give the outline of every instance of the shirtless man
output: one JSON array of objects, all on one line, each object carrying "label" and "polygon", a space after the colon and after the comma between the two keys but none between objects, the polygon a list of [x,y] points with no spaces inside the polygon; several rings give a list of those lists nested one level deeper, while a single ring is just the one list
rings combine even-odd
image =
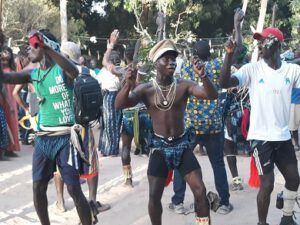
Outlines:
[{"label": "shirtless man", "polygon": [[206,76],[202,67],[198,66],[197,61],[194,61],[194,68],[198,76],[202,77],[203,86],[198,86],[198,84],[192,81],[179,79],[177,81],[174,76],[176,65],[176,58],[178,53],[174,43],[167,39],[159,42],[150,50],[149,57],[153,62],[157,71],[156,78],[147,83],[139,85],[132,91],[136,81],[136,71],[129,69],[126,75],[126,83],[117,95],[115,105],[117,109],[132,107],[142,101],[145,105],[152,119],[154,133],[150,145],[150,156],[148,168],[149,196],[148,209],[152,225],[162,225],[162,207],[161,200],[168,171],[176,168],[189,185],[193,193],[195,200],[196,225],[210,225],[209,208],[209,204],[206,195],[206,189],[202,179],[202,175],[200,166],[192,151],[189,151],[189,132],[184,131],[184,114],[188,97],[192,95],[200,98],[213,99],[217,99],[217,91]]}]

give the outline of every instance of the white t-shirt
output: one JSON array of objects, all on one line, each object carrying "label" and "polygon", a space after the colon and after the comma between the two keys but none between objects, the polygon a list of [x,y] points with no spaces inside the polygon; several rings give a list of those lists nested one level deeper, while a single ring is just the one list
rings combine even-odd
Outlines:
[{"label": "white t-shirt", "polygon": [[95,77],[101,85],[102,90],[114,91],[118,91],[120,88],[120,78],[119,78],[113,74],[108,70],[106,68],[102,68],[99,74]]},{"label": "white t-shirt", "polygon": [[250,120],[250,126],[247,139],[250,140],[279,141],[289,140],[291,137],[288,127],[290,104],[291,106],[291,94],[293,86],[294,87],[300,88],[300,66],[293,64],[289,64],[283,61],[281,66],[277,71],[268,66],[263,59],[255,63],[250,63],[245,65],[233,75],[239,80],[239,85],[248,87],[249,91],[251,107]]}]

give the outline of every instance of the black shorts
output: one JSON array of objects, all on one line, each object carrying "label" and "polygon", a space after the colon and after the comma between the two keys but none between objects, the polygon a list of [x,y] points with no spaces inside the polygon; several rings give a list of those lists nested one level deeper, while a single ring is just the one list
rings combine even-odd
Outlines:
[{"label": "black shorts", "polygon": [[259,175],[263,175],[272,172],[274,168],[274,163],[277,164],[277,163],[284,164],[292,164],[297,163],[297,160],[292,142],[291,140],[283,141],[258,141],[254,140],[256,141],[251,141],[251,143],[253,147],[253,154],[258,172]]},{"label": "black shorts", "polygon": [[[161,177],[162,178],[167,178],[168,172],[169,170],[166,162],[163,155],[162,155],[160,151],[154,151],[150,156],[147,174],[149,176]],[[200,169],[200,166],[192,150],[188,149],[187,149],[183,152],[181,164],[177,168],[182,177],[195,170]]]}]

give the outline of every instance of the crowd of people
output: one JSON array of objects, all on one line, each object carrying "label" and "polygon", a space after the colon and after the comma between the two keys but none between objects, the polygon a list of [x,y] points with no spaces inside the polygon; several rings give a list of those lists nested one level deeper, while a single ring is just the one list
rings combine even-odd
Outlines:
[{"label": "crowd of people", "polygon": [[[298,130],[300,123],[300,70],[297,49],[291,58],[283,57],[281,50],[284,39],[283,33],[278,28],[270,27],[254,34],[253,38],[257,40],[260,54],[257,62],[249,63],[248,49],[243,42],[241,26],[244,16],[243,10],[237,9],[234,16],[234,34],[225,44],[225,56],[214,58],[209,43],[203,39],[194,43],[190,57],[183,57],[185,49],[180,48],[170,39],[160,40],[150,49],[149,58],[154,67],[154,73],[143,70],[143,66],[137,63],[138,46],[127,46],[122,57],[115,49],[119,38],[119,31],[115,30],[111,33],[100,69],[96,58],[88,60],[81,53],[80,46],[73,42],[60,43],[47,29],[30,32],[27,52],[20,52],[15,59],[11,49],[3,46],[4,34],[0,35],[2,71],[0,75],[0,160],[17,156],[16,151],[20,151],[19,139],[23,144],[28,144],[29,132],[35,132],[32,167],[33,195],[35,208],[42,225],[50,225],[46,192],[50,178],[54,177],[57,193],[57,201],[56,206],[61,212],[65,211],[63,191],[65,183],[74,202],[82,225],[89,225],[97,223],[97,214],[110,208],[109,204],[103,204],[97,201],[98,176],[99,170],[98,152],[104,157],[121,155],[121,161],[124,173],[124,185],[134,188],[131,166],[131,149],[133,140],[136,147],[135,153],[148,155],[149,161],[147,173],[149,185],[148,211],[152,225],[162,225],[162,206],[161,199],[165,187],[173,177],[173,186],[174,194],[168,208],[178,214],[185,214],[188,209],[184,208],[184,200],[187,182],[196,200],[191,207],[195,213],[195,225],[211,225],[210,210],[220,214],[234,213],[234,205],[230,200],[230,191],[243,191],[244,185],[238,171],[236,156],[241,152],[253,156],[260,181],[260,187],[257,197],[258,225],[268,225],[267,220],[271,194],[274,186],[274,163],[285,178],[283,194],[283,215],[279,225],[298,225],[293,219],[293,209],[296,201],[299,184],[299,175],[295,151],[299,150]],[[98,146],[95,142],[92,123],[79,124],[75,117],[74,106],[74,84],[81,74],[88,74],[97,80],[101,88],[103,102],[98,118],[100,133]],[[212,167],[217,193],[208,192],[202,179],[202,171],[194,152],[199,144],[202,154],[207,154]],[[86,179],[89,189],[89,198],[84,197],[81,187],[81,179]],[[225,166],[224,154],[233,180],[228,182]],[[29,101],[27,95],[37,96],[34,100]],[[21,120],[24,116],[30,120]]]}]

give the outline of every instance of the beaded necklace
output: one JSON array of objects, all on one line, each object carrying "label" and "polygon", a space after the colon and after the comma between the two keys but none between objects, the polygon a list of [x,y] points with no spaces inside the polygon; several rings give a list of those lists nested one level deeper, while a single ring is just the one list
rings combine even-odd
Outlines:
[{"label": "beaded necklace", "polygon": [[[173,105],[176,95],[176,91],[177,87],[176,83],[177,83],[175,78],[173,81],[170,85],[166,86],[159,85],[155,79],[152,79],[152,83],[154,87],[155,91],[155,95],[154,100],[155,105],[158,109],[162,111],[166,111],[170,110]],[[167,93],[165,97],[164,92],[168,92]]]}]

